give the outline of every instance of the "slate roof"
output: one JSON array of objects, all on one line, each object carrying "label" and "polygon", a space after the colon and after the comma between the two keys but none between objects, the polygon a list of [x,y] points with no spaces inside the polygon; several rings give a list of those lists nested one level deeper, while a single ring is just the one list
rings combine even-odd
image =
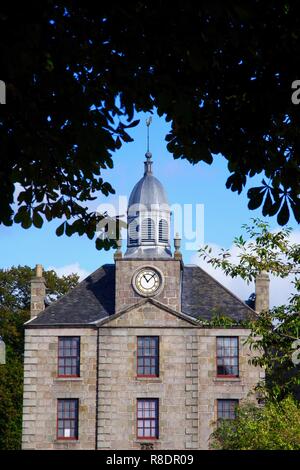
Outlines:
[{"label": "slate roof", "polygon": [[255,317],[256,313],[247,305],[210,275],[202,269],[196,266],[185,266],[183,271],[182,286],[182,312],[191,316],[206,320],[210,320],[214,315],[219,314],[227,316],[239,321]]},{"label": "slate roof", "polygon": [[90,324],[115,313],[115,266],[112,264],[105,264],[81,282],[67,294],[62,297],[57,301],[49,306],[35,319],[26,325],[27,327],[34,326],[42,326],[79,325]]},{"label": "slate roof", "polygon": [[[106,264],[94,272],[63,297],[49,306],[35,319],[29,322],[25,327],[66,326],[88,326],[111,315],[115,314],[115,264]],[[211,276],[198,266],[184,266],[182,281],[182,312],[192,317],[207,320],[211,319],[217,313],[231,317],[236,320],[243,320],[255,316],[255,312],[242,301],[223,286]]]}]

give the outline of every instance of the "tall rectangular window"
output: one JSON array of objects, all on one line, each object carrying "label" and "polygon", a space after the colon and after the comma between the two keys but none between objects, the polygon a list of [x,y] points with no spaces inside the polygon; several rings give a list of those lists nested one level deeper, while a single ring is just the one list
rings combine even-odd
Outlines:
[{"label": "tall rectangular window", "polygon": [[239,377],[239,356],[238,337],[217,337],[217,375],[220,376]]},{"label": "tall rectangular window", "polygon": [[80,337],[58,337],[58,377],[80,377]]},{"label": "tall rectangular window", "polygon": [[141,336],[137,338],[137,376],[155,377],[159,377],[159,336]]},{"label": "tall rectangular window", "polygon": [[159,404],[158,399],[137,399],[137,439],[158,439],[159,435]]},{"label": "tall rectangular window", "polygon": [[78,399],[58,399],[57,418],[57,439],[72,440],[78,440]]},{"label": "tall rectangular window", "polygon": [[218,420],[223,419],[235,419],[236,417],[236,411],[239,401],[236,399],[218,399],[217,402],[217,416]]}]

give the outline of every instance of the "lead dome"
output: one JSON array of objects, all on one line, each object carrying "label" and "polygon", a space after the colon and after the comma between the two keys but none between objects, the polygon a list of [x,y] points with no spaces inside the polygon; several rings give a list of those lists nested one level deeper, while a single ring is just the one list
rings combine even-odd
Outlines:
[{"label": "lead dome", "polygon": [[129,199],[127,215],[128,220],[127,243],[127,250],[124,257],[139,258],[167,258],[171,257],[170,244],[170,209],[166,193],[162,184],[152,173],[152,154],[147,151],[146,156],[144,175],[134,187],[132,191]]}]

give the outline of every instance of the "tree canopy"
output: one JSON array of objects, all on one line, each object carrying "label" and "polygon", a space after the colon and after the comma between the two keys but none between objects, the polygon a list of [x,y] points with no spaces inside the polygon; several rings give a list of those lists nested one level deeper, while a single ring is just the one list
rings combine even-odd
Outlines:
[{"label": "tree canopy", "polygon": [[[270,5],[261,0],[240,4],[233,1],[212,0],[200,2],[158,1],[106,2],[74,2],[70,0],[47,0],[37,3],[32,10],[27,5],[8,1],[0,7],[0,79],[5,81],[7,89],[7,105],[1,107],[0,124],[0,222],[9,225],[19,223],[25,228],[42,226],[44,220],[63,219],[56,234],[85,234],[94,238],[97,221],[103,216],[90,212],[85,204],[99,191],[106,195],[115,191],[104,178],[102,169],[113,167],[113,153],[123,144],[132,140],[127,129],[137,124],[135,113],[141,111],[152,113],[155,109],[171,123],[171,129],[166,138],[168,150],[177,158],[183,158],[194,164],[201,162],[212,164],[216,154],[222,154],[228,163],[227,188],[240,193],[249,178],[261,173],[262,185],[248,190],[249,209],[261,208],[264,216],[276,216],[280,225],[287,224],[291,211],[299,222],[299,181],[300,107],[292,103],[292,83],[299,78],[300,62],[300,19],[298,1],[280,1]],[[12,202],[16,183],[20,188],[16,207]],[[109,242],[97,239],[96,247],[109,248]]]},{"label": "tree canopy", "polygon": [[250,403],[246,403],[238,407],[237,412],[237,416],[235,420],[222,420],[217,428],[211,437],[211,447],[216,449],[229,450],[300,450],[300,404],[291,397],[287,397],[280,402],[272,401],[266,403],[264,407],[258,407]]},{"label": "tree canopy", "polygon": [[[30,279],[34,274],[34,270],[27,266],[18,266],[6,270],[0,269],[0,336],[4,339],[6,346],[6,365],[0,365],[0,449],[19,449],[21,444],[22,420],[23,380],[24,327],[24,322],[30,318]],[[50,301],[57,298],[66,293],[78,283],[78,277],[75,273],[68,276],[58,277],[54,271],[45,271],[43,275],[46,279],[47,293]]]},{"label": "tree canopy", "polygon": [[264,271],[269,272],[277,276],[283,278],[294,272],[296,276],[300,273],[300,244],[290,242],[290,236],[292,231],[290,227],[285,227],[277,231],[271,231],[269,223],[257,218],[258,219],[251,219],[251,223],[242,225],[245,234],[234,238],[233,242],[233,246],[238,253],[236,262],[232,261],[233,256],[229,249],[222,249],[215,257],[212,253],[212,248],[206,245],[199,249],[199,256],[205,260],[215,268],[219,268],[223,270],[225,274],[234,278],[239,276],[248,283],[254,280],[258,274]]},{"label": "tree canopy", "polygon": [[[212,250],[207,246],[200,249],[200,256],[208,261],[213,267],[222,269],[230,277],[240,277],[250,283],[262,270],[283,278],[294,273],[293,283],[297,290],[287,303],[259,313],[255,319],[249,321],[245,326],[251,330],[246,342],[252,351],[252,357],[248,360],[255,366],[265,368],[266,376],[253,390],[264,406],[258,405],[254,400],[242,401],[237,408],[235,420],[220,420],[211,437],[211,448],[230,450],[293,450],[300,449],[300,429],[299,425],[300,411],[299,403],[300,395],[300,285],[299,281],[300,245],[290,243],[290,229],[284,228],[276,232],[271,232],[268,224],[258,219],[253,219],[251,224],[243,226],[249,238],[247,241],[242,234],[234,239],[234,245],[238,250],[237,261],[233,261],[229,250],[222,250],[216,255],[212,255]],[[222,317],[212,322],[212,326],[230,326],[230,320]]]},{"label": "tree canopy", "polygon": [[[251,329],[251,333],[247,341],[254,353],[251,362],[266,369],[266,380],[260,384],[258,388],[266,396],[272,399],[281,400],[290,394],[300,400],[300,360],[294,361],[294,357],[300,354],[300,284],[299,280],[300,266],[300,245],[290,243],[290,228],[284,228],[276,232],[271,232],[268,224],[259,219],[253,219],[251,224],[243,226],[250,239],[246,240],[242,234],[234,239],[234,246],[239,250],[237,262],[232,261],[230,250],[223,250],[214,257],[211,253],[211,249],[207,246],[200,249],[200,256],[208,261],[213,267],[222,269],[228,275],[234,278],[238,276],[249,282],[253,280],[260,272],[265,271],[283,278],[293,274],[292,284],[296,287],[296,291],[290,298],[286,305],[280,305],[260,313],[254,321],[248,322],[247,326]],[[219,321],[226,325],[226,321],[220,317]]]}]

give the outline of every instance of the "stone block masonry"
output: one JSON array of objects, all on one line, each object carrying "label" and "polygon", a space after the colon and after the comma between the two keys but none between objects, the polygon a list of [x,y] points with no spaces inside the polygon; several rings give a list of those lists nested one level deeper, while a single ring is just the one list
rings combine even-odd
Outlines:
[{"label": "stone block masonry", "polygon": [[181,264],[180,260],[174,260],[170,259],[166,264],[166,260],[157,260],[153,261],[149,260],[138,260],[120,259],[116,261],[116,313],[123,309],[138,302],[141,298],[135,291],[132,286],[132,277],[137,270],[145,266],[152,266],[161,270],[164,274],[164,287],[161,293],[154,298],[169,307],[179,311],[181,307],[181,278],[180,274],[181,270]]},{"label": "stone block masonry", "polygon": [[[54,329],[25,329],[24,385],[23,414],[23,426],[22,449],[95,449],[96,409],[96,378],[97,356],[97,331],[93,329],[64,329],[60,328]],[[58,336],[80,336],[81,344],[80,378],[57,378]],[[57,430],[57,401],[61,398],[79,398],[79,420],[80,434],[78,441],[57,440],[56,434]]]},{"label": "stone block masonry", "polygon": [[[209,437],[216,423],[216,400],[227,398],[245,400],[261,378],[263,371],[250,365],[251,350],[243,343],[250,331],[245,329],[209,329],[201,328],[153,304],[145,303],[122,314],[105,323],[99,328],[27,328],[25,339],[24,382],[23,449],[139,449],[147,442],[137,439],[136,418],[137,398],[155,398],[159,400],[159,438],[151,443],[155,449],[169,450],[205,449],[209,448]],[[81,373],[78,379],[57,378],[57,345],[59,336],[81,336]],[[240,374],[238,378],[217,378],[216,373],[216,336],[239,336]],[[57,403],[58,398],[79,398],[79,439],[75,441],[59,441],[56,437]],[[137,376],[137,336],[159,336],[159,377],[149,378]]]}]

